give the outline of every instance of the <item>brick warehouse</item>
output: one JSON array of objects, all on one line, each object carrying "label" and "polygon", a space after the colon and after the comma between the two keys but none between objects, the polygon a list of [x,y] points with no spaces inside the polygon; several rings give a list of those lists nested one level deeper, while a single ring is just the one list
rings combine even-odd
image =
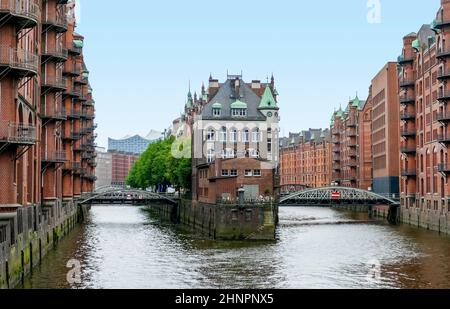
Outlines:
[{"label": "brick warehouse", "polygon": [[417,33],[411,33],[403,38],[403,50],[398,60],[399,68],[399,96],[402,107],[402,117],[401,134],[402,138],[401,153],[401,179],[402,221],[428,228],[449,233],[450,192],[449,185],[450,170],[448,158],[448,148],[450,141],[448,102],[450,101],[450,93],[448,87],[450,64],[450,0],[441,0],[441,5],[434,20],[431,25],[423,25]]},{"label": "brick warehouse", "polygon": [[297,134],[291,134],[288,138],[280,139],[280,162],[281,180],[280,184],[282,192],[289,192],[304,188],[312,188],[325,187],[331,184],[331,157],[332,149],[330,130],[315,129],[311,129]]},{"label": "brick warehouse", "polygon": [[95,144],[94,103],[82,52],[83,37],[75,33],[74,2],[61,0],[0,0],[0,228],[1,232],[0,243],[0,287],[13,286],[39,260],[51,243],[69,230],[75,224],[77,212],[74,201],[84,192],[92,192],[95,179]]}]

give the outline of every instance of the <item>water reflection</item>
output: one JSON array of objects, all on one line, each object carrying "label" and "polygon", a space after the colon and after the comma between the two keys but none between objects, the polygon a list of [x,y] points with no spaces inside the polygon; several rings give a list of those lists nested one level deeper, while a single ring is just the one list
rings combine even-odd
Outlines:
[{"label": "water reflection", "polygon": [[[395,288],[450,287],[450,239],[431,232],[405,227],[393,227],[380,222],[372,222],[363,214],[357,215],[325,208],[281,208],[280,213],[281,222],[277,241],[268,243],[236,242],[217,242],[204,239],[153,219],[141,208],[122,206],[92,207],[88,222],[62,241],[58,249],[51,253],[43,263],[25,283],[25,288],[277,288]],[[80,260],[82,267],[82,283],[71,287],[66,280],[66,262],[73,258]]]}]

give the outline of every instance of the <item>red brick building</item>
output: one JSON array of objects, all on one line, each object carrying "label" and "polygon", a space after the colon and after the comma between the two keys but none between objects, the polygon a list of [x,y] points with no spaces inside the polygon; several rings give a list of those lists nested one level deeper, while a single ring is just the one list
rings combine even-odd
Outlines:
[{"label": "red brick building", "polygon": [[139,159],[139,155],[137,154],[113,151],[108,151],[111,155],[112,174],[112,178],[111,185],[116,186],[123,186],[126,184],[126,180],[130,171],[134,165],[137,160]]},{"label": "red brick building", "polygon": [[330,186],[331,182],[331,157],[332,152],[331,135],[329,130],[313,129],[296,134],[292,134],[287,138],[282,139],[280,151],[280,183],[282,192],[287,192],[304,187],[314,188]]},{"label": "red brick building", "polygon": [[450,118],[448,103],[450,99],[450,92],[448,86],[450,64],[450,0],[441,0],[441,6],[438,11],[435,19],[431,25],[423,25],[417,33],[412,33],[404,37],[402,53],[398,60],[399,66],[399,94],[402,111],[401,135],[403,140],[401,147],[401,175],[402,221],[432,229],[446,232],[450,231],[450,223],[448,217],[450,210],[450,189],[449,185],[450,169],[448,158],[448,147],[450,143],[450,132],[449,128]]},{"label": "red brick building", "polygon": [[0,81],[0,208],[8,206],[31,206],[35,208],[34,213],[40,214],[44,211],[51,217],[62,212],[62,208],[84,192],[89,192],[93,189],[95,163],[94,158],[94,111],[92,95],[82,52],[83,38],[75,33],[74,2],[55,0],[40,1],[36,0],[0,0]]}]

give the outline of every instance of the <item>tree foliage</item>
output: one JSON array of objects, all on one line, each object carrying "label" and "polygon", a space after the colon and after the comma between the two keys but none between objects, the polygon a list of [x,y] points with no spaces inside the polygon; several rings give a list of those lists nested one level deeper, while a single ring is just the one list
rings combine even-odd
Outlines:
[{"label": "tree foliage", "polygon": [[150,145],[133,167],[130,172],[127,179],[127,184],[134,188],[140,188],[144,189],[152,187],[165,186],[172,186],[189,190],[191,186],[192,164],[192,160],[185,158],[176,158],[171,154],[172,146],[175,141],[174,137],[166,140],[159,141]]}]

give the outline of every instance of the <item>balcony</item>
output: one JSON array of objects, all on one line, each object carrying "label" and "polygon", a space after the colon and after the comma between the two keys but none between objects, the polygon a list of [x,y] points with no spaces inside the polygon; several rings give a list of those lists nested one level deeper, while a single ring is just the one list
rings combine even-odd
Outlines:
[{"label": "balcony", "polygon": [[438,91],[438,93],[437,100],[442,102],[446,102],[446,101],[450,100],[450,91],[446,90],[442,90]]},{"label": "balcony", "polygon": [[413,56],[406,56],[402,55],[398,57],[397,61],[399,65],[404,66],[402,65],[413,63],[414,59]]},{"label": "balcony", "polygon": [[347,162],[346,167],[355,168],[359,165],[357,164],[356,160],[351,160]]},{"label": "balcony", "polygon": [[404,154],[410,155],[411,154],[415,154],[416,152],[417,151],[415,146],[404,146],[406,147],[401,147],[400,152]]},{"label": "balcony", "polygon": [[57,14],[53,13],[53,14],[45,16],[43,16],[42,21],[42,27],[43,32],[46,32],[50,30],[53,30],[59,33],[63,33],[67,31],[68,29],[68,23],[66,14]]},{"label": "balcony", "polygon": [[441,81],[444,81],[450,79],[450,70],[448,69],[442,69],[444,70],[439,70],[437,75],[437,79]]},{"label": "balcony", "polygon": [[74,83],[80,84],[83,85],[87,85],[88,83],[88,78],[83,76],[80,76],[82,77],[77,77],[79,78],[75,79]]},{"label": "balcony", "polygon": [[352,182],[356,182],[357,180],[356,174],[355,173],[351,173],[349,174],[348,174],[343,177],[343,181]]},{"label": "balcony", "polygon": [[47,163],[63,163],[67,161],[67,157],[65,152],[58,151],[54,151],[52,152],[45,152],[43,156],[42,157],[42,162]]},{"label": "balcony", "polygon": [[450,144],[450,134],[441,134],[437,136],[437,141],[440,143],[446,144]]},{"label": "balcony", "polygon": [[77,89],[77,90],[79,93],[79,95],[75,97],[76,100],[81,101],[86,101],[87,99],[87,97],[82,90],[83,89]]},{"label": "balcony", "polygon": [[347,127],[352,128],[356,127],[357,126],[357,122],[356,119],[349,119],[348,121],[347,119],[346,125]]},{"label": "balcony", "polygon": [[45,120],[55,120],[60,121],[67,120],[66,112],[65,108],[61,107],[57,108],[53,107],[54,108],[47,108],[47,110],[45,107],[41,108],[41,118]]},{"label": "balcony", "polygon": [[339,130],[334,128],[332,130],[332,135],[337,136],[339,136],[341,134]]},{"label": "balcony", "polygon": [[338,155],[333,155],[333,161],[336,162],[340,162],[341,161],[341,157]]},{"label": "balcony", "polygon": [[415,169],[407,169],[403,168],[401,171],[401,176],[404,177],[416,177],[417,175],[417,170]]},{"label": "balcony", "polygon": [[450,175],[450,164],[448,163],[442,163],[438,165],[438,172],[439,172],[445,175]]},{"label": "balcony", "polygon": [[81,111],[73,109],[71,109],[67,114],[67,118],[72,119],[80,119],[81,117]]},{"label": "balcony", "polygon": [[81,162],[65,162],[64,167],[63,165],[63,170],[74,171],[80,170],[81,168]]},{"label": "balcony", "polygon": [[46,77],[42,77],[41,84],[42,89],[44,93],[51,91],[55,91],[58,92],[63,91],[67,89],[66,80],[65,78],[57,76],[48,76]]},{"label": "balcony", "polygon": [[65,132],[62,136],[62,139],[66,140],[73,141],[81,139],[81,134],[79,133],[73,133],[65,134]]},{"label": "balcony", "polygon": [[38,75],[39,63],[39,57],[35,54],[25,50],[21,49],[16,49],[5,46],[0,46],[0,71],[10,71],[10,73],[18,77],[33,76]]},{"label": "balcony", "polygon": [[94,174],[90,173],[85,172],[87,173],[83,174],[83,178],[89,181],[93,181],[93,182],[97,180],[97,178]]},{"label": "balcony", "polygon": [[82,48],[80,47],[78,47],[73,43],[71,47],[69,47],[68,51],[73,55],[77,56],[82,54]]},{"label": "balcony", "polygon": [[336,138],[333,138],[332,141],[333,144],[337,145],[341,143],[340,139]]},{"label": "balcony", "polygon": [[64,96],[67,97],[73,98],[77,98],[81,95],[81,91],[77,88],[76,88],[72,85],[71,87],[67,88],[65,92],[64,91]]},{"label": "balcony", "polygon": [[402,129],[400,132],[401,137],[409,138],[410,137],[415,137],[416,135],[416,129]]},{"label": "balcony", "polygon": [[402,88],[415,87],[415,79],[413,78],[400,78],[399,81],[399,86]]},{"label": "balcony", "polygon": [[409,96],[403,95],[405,96],[400,96],[400,104],[404,105],[411,104],[415,104],[415,96]]},{"label": "balcony", "polygon": [[86,120],[91,120],[95,119],[95,113],[89,112],[84,112],[81,114],[81,118],[88,119]]},{"label": "balcony", "polygon": [[68,76],[75,77],[80,76],[81,74],[81,70],[75,66],[66,66],[64,69],[63,74]]},{"label": "balcony", "polygon": [[341,165],[338,163],[333,163],[333,164],[332,166],[334,171],[340,171],[341,169]]},{"label": "balcony", "polygon": [[438,50],[436,57],[439,59],[447,58],[450,57],[450,48],[442,48]]},{"label": "balcony", "polygon": [[450,122],[450,112],[441,112],[437,114],[437,120],[443,123],[447,123]]},{"label": "balcony", "polygon": [[95,102],[94,100],[90,99],[86,100],[84,103],[83,101],[83,105],[88,106],[94,106]]},{"label": "balcony", "polygon": [[5,121],[0,121],[0,143],[14,144],[21,145],[33,145],[37,143],[36,127],[20,123],[9,122]]},{"label": "balcony", "polygon": [[68,57],[68,50],[64,48],[58,47],[47,48],[49,47],[43,49],[42,54],[42,62],[45,62],[51,59],[57,62],[63,62],[67,61]]},{"label": "balcony", "polygon": [[39,0],[0,0],[0,20],[10,20],[16,23],[17,26],[22,29],[34,27],[36,26],[40,18],[41,11],[40,8]]},{"label": "balcony", "polygon": [[350,148],[356,148],[358,145],[359,144],[355,141],[350,141],[347,146]]},{"label": "balcony", "polygon": [[404,111],[400,113],[400,119],[403,121],[415,120],[416,116],[415,112],[408,112]]},{"label": "balcony", "polygon": [[347,135],[349,137],[357,137],[357,133],[355,129],[351,129],[351,131],[350,129]]},{"label": "balcony", "polygon": [[358,156],[357,151],[355,150],[351,150],[348,152],[348,156],[351,158],[354,158]]}]

